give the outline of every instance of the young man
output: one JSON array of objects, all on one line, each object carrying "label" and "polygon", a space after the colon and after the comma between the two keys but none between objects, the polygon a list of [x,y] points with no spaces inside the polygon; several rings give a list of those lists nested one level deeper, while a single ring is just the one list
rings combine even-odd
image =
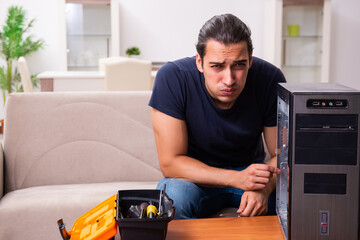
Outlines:
[{"label": "young man", "polygon": [[[158,183],[159,190],[166,184],[166,192],[174,201],[176,209],[175,218],[191,218],[206,217],[225,207],[237,207],[240,216],[250,216],[263,215],[268,212],[268,198],[275,188],[275,176],[280,170],[276,168],[276,120],[277,82],[285,82],[285,78],[279,69],[268,63],[252,56],[252,44],[250,30],[242,21],[232,14],[218,15],[207,21],[201,29],[198,38],[196,57],[182,59],[165,64],[157,74],[152,96],[149,104],[152,108],[152,119],[160,166],[165,178]],[[264,152],[262,133],[272,158],[264,165]]]}]

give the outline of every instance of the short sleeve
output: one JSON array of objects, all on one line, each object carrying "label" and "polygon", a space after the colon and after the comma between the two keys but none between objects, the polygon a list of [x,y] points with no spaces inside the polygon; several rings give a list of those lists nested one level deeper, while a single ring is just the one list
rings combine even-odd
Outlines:
[{"label": "short sleeve", "polygon": [[185,109],[184,80],[184,76],[178,68],[174,63],[169,62],[165,64],[162,68],[160,68],[156,76],[154,85],[152,95],[149,102],[149,106],[153,107],[155,109],[168,115],[181,120],[185,120]]},{"label": "short sleeve", "polygon": [[265,100],[264,98],[265,104],[265,108],[263,122],[264,126],[269,127],[271,127],[276,126],[277,122],[277,97],[278,83],[285,82],[286,82],[285,78],[282,72],[278,69],[277,70],[270,80],[269,78],[269,84],[267,90],[266,88]]}]

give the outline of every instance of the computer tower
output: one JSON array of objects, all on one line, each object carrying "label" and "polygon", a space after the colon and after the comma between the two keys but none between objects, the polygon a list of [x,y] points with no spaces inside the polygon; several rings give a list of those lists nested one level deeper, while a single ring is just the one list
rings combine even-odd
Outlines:
[{"label": "computer tower", "polygon": [[277,158],[277,166],[282,172],[277,176],[276,197],[276,208],[278,216],[285,238],[289,240],[320,240],[324,239],[339,240],[359,240],[359,134],[360,91],[339,84],[323,83],[280,83],[278,90]]}]

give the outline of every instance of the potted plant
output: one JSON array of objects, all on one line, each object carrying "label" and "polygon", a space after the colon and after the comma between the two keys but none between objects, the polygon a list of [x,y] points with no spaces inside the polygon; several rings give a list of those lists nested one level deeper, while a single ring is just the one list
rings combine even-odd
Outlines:
[{"label": "potted plant", "polygon": [[126,54],[129,58],[130,57],[133,55],[140,55],[140,53],[141,53],[139,48],[137,47],[131,47],[126,50]]},{"label": "potted plant", "polygon": [[[16,6],[12,6],[8,8],[8,14],[5,23],[0,31],[0,54],[6,61],[6,66],[0,66],[0,87],[2,90],[4,105],[5,103],[7,94],[13,92],[22,91],[22,86],[17,68],[17,59],[21,56],[27,56],[43,47],[44,41],[40,39],[35,41],[29,33],[35,19],[33,19],[27,24],[25,24],[26,20],[26,11],[22,7]],[[38,86],[39,80],[34,74],[31,78],[34,87]]]}]

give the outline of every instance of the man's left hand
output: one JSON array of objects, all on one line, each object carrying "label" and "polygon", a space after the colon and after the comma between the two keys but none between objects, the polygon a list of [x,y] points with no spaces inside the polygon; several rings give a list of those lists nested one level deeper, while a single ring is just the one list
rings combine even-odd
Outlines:
[{"label": "man's left hand", "polygon": [[268,199],[269,195],[267,192],[267,188],[259,190],[251,191],[245,191],[242,197],[240,205],[238,210],[239,216],[244,217],[255,216],[264,215],[267,213],[268,209]]}]

